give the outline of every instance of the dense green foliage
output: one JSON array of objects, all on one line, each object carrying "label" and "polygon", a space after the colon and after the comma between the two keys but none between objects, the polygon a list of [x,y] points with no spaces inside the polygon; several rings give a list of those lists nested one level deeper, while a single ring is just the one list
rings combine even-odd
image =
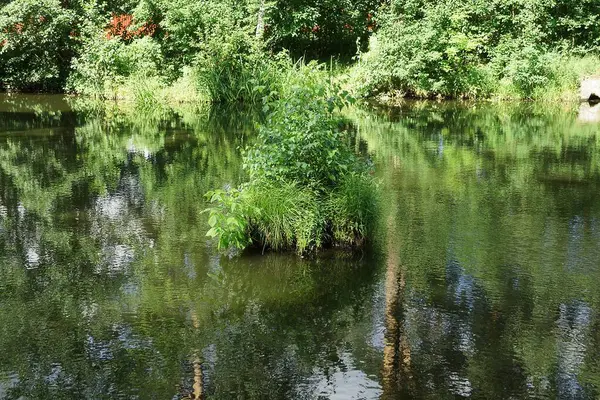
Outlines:
[{"label": "dense green foliage", "polygon": [[369,175],[368,164],[353,151],[347,132],[333,111],[352,100],[346,93],[326,84],[327,73],[314,64],[296,66],[294,84],[265,98],[264,109],[268,114],[258,133],[257,142],[244,151],[244,168],[250,180],[238,189],[209,192],[209,196],[215,207],[209,209],[210,236],[216,237],[220,248],[233,248],[243,249],[250,244],[276,249],[295,249],[301,253],[330,244],[353,245],[362,243],[369,234],[377,216],[377,197],[375,180]]},{"label": "dense green foliage", "polygon": [[372,39],[369,53],[363,54],[359,74],[363,80],[361,89],[367,93],[387,92],[397,90],[405,94],[422,97],[438,95],[449,97],[486,97],[494,94],[513,97],[536,97],[536,91],[552,86],[559,91],[574,90],[581,76],[599,71],[598,58],[594,59],[594,64],[578,62],[576,67],[568,60],[588,52],[596,54],[600,46],[600,3],[594,0],[580,1],[559,0],[481,1],[393,0],[378,16],[380,30]]},{"label": "dense green foliage", "polygon": [[0,16],[0,87],[12,90],[68,91],[103,97],[146,99],[134,90],[142,80],[149,82],[156,100],[183,101],[200,100],[218,102],[244,101],[259,102],[261,97],[252,88],[287,85],[285,71],[292,63],[281,63],[282,58],[350,61],[359,50],[359,61],[353,71],[352,88],[364,96],[390,92],[420,97],[563,97],[573,93],[581,77],[599,72],[600,28],[600,3],[594,0],[496,0],[492,1],[378,0],[349,1],[345,0],[224,0],[115,0],[107,1],[11,0],[2,5]]},{"label": "dense green foliage", "polygon": [[3,4],[0,14],[0,86],[10,90],[65,90],[105,97],[135,97],[130,90],[140,78],[155,82],[154,88],[161,90],[172,87],[183,79],[190,92],[199,91],[205,100],[219,101],[248,100],[248,88],[258,86],[249,82],[252,76],[261,83],[269,84],[279,78],[271,74],[281,65],[269,63],[284,48],[296,56],[307,55],[314,58],[327,58],[332,55],[350,56],[356,52],[356,42],[360,37],[365,44],[371,12],[376,8],[376,1],[354,3],[342,0],[315,1],[310,4],[302,2],[273,2],[261,0],[226,1],[156,0],[131,0],[113,1],[78,0],[66,2],[57,0],[13,0]]},{"label": "dense green foliage", "polygon": [[356,54],[358,40],[359,47],[364,47],[367,43],[368,36],[375,28],[373,16],[383,2],[379,0],[276,0],[269,9],[266,36],[274,47],[280,49],[289,49],[295,57],[324,58],[331,56],[340,56],[345,59]]},{"label": "dense green foliage", "polygon": [[71,35],[72,30],[76,24],[76,16],[73,10],[64,9],[59,0],[15,0],[4,6],[0,10],[0,88],[60,90],[68,74],[71,60],[74,50],[74,41]]}]

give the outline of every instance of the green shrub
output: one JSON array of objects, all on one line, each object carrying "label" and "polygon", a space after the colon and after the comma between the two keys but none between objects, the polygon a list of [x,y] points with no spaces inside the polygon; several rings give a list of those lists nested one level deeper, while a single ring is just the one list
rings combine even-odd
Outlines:
[{"label": "green shrub", "polygon": [[370,54],[363,55],[359,68],[361,69],[363,91],[368,94],[393,90],[399,90],[410,96],[427,97],[438,95],[449,97],[469,96],[474,97],[486,94],[488,76],[479,64],[481,48],[485,37],[463,29],[468,15],[457,12],[455,8],[448,5],[432,4],[424,4],[417,10],[405,10],[408,14],[397,15],[398,11],[393,7],[381,15],[381,27],[378,33],[371,41]]},{"label": "green shrub", "polygon": [[551,65],[559,55],[547,51],[544,47],[533,42],[522,40],[507,39],[498,45],[494,52],[495,53],[490,65],[495,74],[498,78],[499,82],[498,90],[501,97],[531,98],[538,88],[547,86],[552,79],[552,74]]},{"label": "green shrub", "polygon": [[[555,67],[560,60],[577,51],[597,49],[600,41],[589,32],[600,33],[597,26],[584,28],[589,22],[597,20],[598,2],[588,1],[573,3],[569,0],[550,2],[543,0],[533,0],[514,3],[506,1],[474,2],[467,0],[394,0],[377,15],[381,29],[371,38],[369,52],[360,55],[360,60],[354,72],[358,82],[359,93],[366,96],[389,92],[399,92],[404,95],[419,97],[491,97],[530,98],[543,96],[543,91],[565,86],[560,82],[565,76],[564,71]],[[565,35],[570,26],[575,36]],[[561,36],[556,34],[558,29],[566,32]],[[591,13],[586,16],[581,10]]]},{"label": "green shrub", "polygon": [[182,68],[195,65],[199,66],[197,60],[211,56],[211,50],[219,51],[219,44],[228,47],[228,43],[235,42],[240,34],[248,36],[252,34],[256,21],[250,21],[249,16],[254,14],[253,0],[205,0],[201,1],[179,0],[151,2],[156,8],[142,7],[136,7],[135,15],[142,20],[152,18],[159,21],[160,29],[163,33],[160,40],[165,62],[165,67],[163,72],[173,80],[181,76]]},{"label": "green shrub", "polygon": [[119,97],[118,90],[124,89],[126,81],[132,76],[147,78],[160,77],[160,67],[163,62],[160,46],[155,40],[149,37],[137,38],[128,43],[119,38],[106,39],[102,32],[95,32],[90,38],[84,39],[83,43],[87,50],[73,60],[73,73],[70,77],[67,87],[73,92],[101,97]]},{"label": "green shrub", "polygon": [[277,92],[281,91],[282,77],[282,71],[291,68],[291,61],[284,55],[270,59],[265,54],[259,43],[250,36],[242,32],[232,32],[226,40],[222,38],[212,38],[204,44],[195,62],[199,89],[206,91],[206,97],[215,103],[236,102],[259,103],[266,93]]},{"label": "green shrub", "polygon": [[68,75],[71,58],[75,50],[75,43],[70,35],[75,25],[76,16],[74,11],[63,8],[59,0],[15,0],[0,8],[0,88],[15,90],[35,90],[54,91],[61,90]]},{"label": "green shrub", "polygon": [[[328,93],[324,82],[313,82],[310,78],[287,86],[284,93],[274,101],[266,104],[265,110],[269,111],[267,122],[259,131],[257,143],[244,152],[244,167],[248,172],[251,180],[282,181],[286,182],[295,181],[304,186],[323,187],[332,187],[346,174],[360,169],[361,165],[348,144],[345,133],[340,129],[332,113],[334,108],[343,104],[347,97],[345,93],[338,95],[332,92]],[[301,68],[318,76],[323,72],[315,63]],[[307,72],[297,71],[301,75]]]},{"label": "green shrub", "polygon": [[209,222],[212,228],[207,235],[217,238],[220,248],[235,247],[243,250],[249,243],[274,250],[293,249],[300,253],[318,249],[325,245],[361,245],[370,233],[371,219],[376,219],[376,185],[369,174],[368,164],[352,151],[351,143],[333,111],[349,101],[348,95],[330,85],[323,68],[311,63],[307,65],[297,65],[294,76],[281,92],[267,96],[264,108],[268,115],[255,144],[244,152],[244,166],[250,181],[237,190],[211,192],[209,196],[214,205],[210,210]]}]

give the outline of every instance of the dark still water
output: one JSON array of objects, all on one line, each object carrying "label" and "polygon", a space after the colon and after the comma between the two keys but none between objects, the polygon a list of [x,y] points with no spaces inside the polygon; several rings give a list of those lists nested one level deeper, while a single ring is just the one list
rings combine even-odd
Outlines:
[{"label": "dark still water", "polygon": [[480,399],[537,398],[596,399],[600,394],[600,125],[580,121],[576,108],[529,104],[473,105],[418,103],[391,110],[352,111],[358,148],[373,155],[385,197],[380,231],[372,248],[356,255],[335,250],[305,260],[293,255],[248,255],[231,259],[218,255],[206,237],[205,191],[239,181],[242,173],[238,147],[250,143],[257,116],[245,110],[183,110],[150,116],[112,106],[98,107],[55,97],[0,97],[0,399],[451,399],[465,397]]}]

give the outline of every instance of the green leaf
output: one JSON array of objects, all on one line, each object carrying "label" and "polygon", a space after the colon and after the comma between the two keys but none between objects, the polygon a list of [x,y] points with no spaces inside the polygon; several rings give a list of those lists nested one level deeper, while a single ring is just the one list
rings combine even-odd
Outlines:
[{"label": "green leaf", "polygon": [[212,227],[214,227],[217,223],[217,218],[215,214],[211,215],[208,221],[208,224]]},{"label": "green leaf", "polygon": [[211,228],[206,234],[206,236],[213,238],[218,236],[219,235],[216,228]]}]

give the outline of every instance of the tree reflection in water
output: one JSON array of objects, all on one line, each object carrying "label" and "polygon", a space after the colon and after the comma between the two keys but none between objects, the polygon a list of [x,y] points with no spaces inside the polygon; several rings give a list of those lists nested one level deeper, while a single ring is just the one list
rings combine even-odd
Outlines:
[{"label": "tree reflection in water", "polygon": [[205,236],[205,190],[238,182],[241,168],[238,148],[251,141],[256,114],[242,110],[181,110],[154,117],[125,112],[119,108],[90,106],[74,111],[63,101],[13,96],[0,107],[0,378],[0,399],[134,398],[386,398],[596,398],[600,384],[597,283],[600,276],[600,205],[596,200],[600,182],[598,126],[577,123],[577,110],[539,108],[532,104],[514,106],[417,103],[389,112],[355,112],[358,150],[373,152],[384,189],[385,220],[372,248],[360,255],[334,251],[304,260],[292,255],[248,255],[233,259],[218,256]]}]

